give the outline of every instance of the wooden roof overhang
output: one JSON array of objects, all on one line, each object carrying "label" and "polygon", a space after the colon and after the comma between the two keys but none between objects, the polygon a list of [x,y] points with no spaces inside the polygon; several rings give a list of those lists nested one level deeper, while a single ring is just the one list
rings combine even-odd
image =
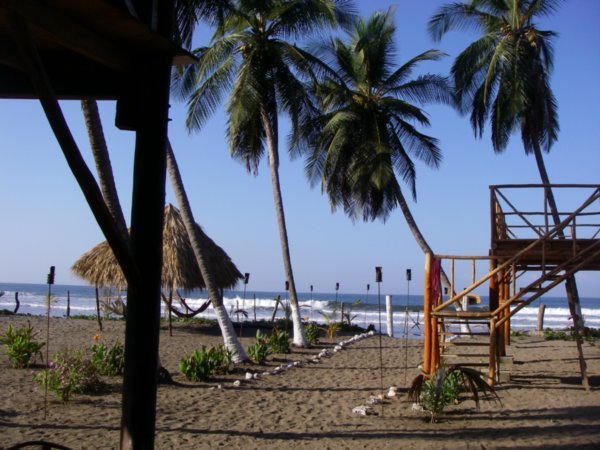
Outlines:
[{"label": "wooden roof overhang", "polygon": [[128,75],[135,70],[135,61],[147,54],[160,52],[172,57],[173,64],[180,65],[194,62],[193,56],[139,20],[131,2],[116,0],[0,0],[0,98],[31,99],[38,98],[29,80],[18,51],[10,21],[10,16],[18,16],[24,20],[42,61],[48,78],[58,99],[78,99],[87,98],[116,100],[128,92],[131,80]]}]

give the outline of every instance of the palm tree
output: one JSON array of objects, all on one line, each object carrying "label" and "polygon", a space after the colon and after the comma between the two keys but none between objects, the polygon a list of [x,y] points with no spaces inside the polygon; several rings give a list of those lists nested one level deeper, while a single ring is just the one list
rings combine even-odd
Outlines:
[{"label": "palm tree", "polygon": [[199,130],[218,106],[224,95],[229,92],[227,107],[230,150],[233,157],[243,162],[249,172],[258,173],[259,162],[267,152],[286,279],[288,283],[294,331],[293,341],[296,346],[306,346],[301,320],[291,261],[279,176],[279,137],[278,114],[282,112],[288,114],[294,129],[308,106],[303,84],[296,73],[306,68],[310,55],[285,40],[301,38],[315,32],[347,21],[349,17],[349,2],[344,0],[312,0],[308,1],[276,0],[265,2],[238,0],[231,3],[231,8],[223,12],[223,23],[218,25],[210,46],[196,50],[199,61],[198,67],[188,67],[176,82],[183,97],[188,97],[187,127],[191,130]]},{"label": "palm tree", "polygon": [[[444,54],[436,50],[425,51],[393,71],[394,43],[393,8],[384,13],[376,13],[366,22],[360,19],[356,22],[347,44],[337,37],[321,48],[322,59],[333,71],[316,88],[315,93],[322,105],[321,112],[304,123],[296,148],[299,154],[305,155],[307,175],[312,184],[320,183],[323,192],[327,193],[334,211],[340,204],[348,216],[365,220],[386,219],[395,207],[399,206],[416,241],[423,251],[433,253],[413,218],[397,177],[409,185],[412,196],[416,201],[416,169],[411,157],[415,157],[431,167],[437,168],[441,161],[441,153],[436,139],[421,133],[414,125],[428,126],[430,122],[423,110],[410,102],[426,103],[431,102],[450,103],[451,97],[447,78],[430,74],[410,78],[414,69],[422,61],[437,61]],[[442,281],[446,286],[450,284],[444,272]]]},{"label": "palm tree", "polygon": [[[453,3],[442,6],[429,22],[429,32],[437,42],[451,29],[473,29],[483,34],[456,58],[451,70],[456,92],[456,101],[460,110],[471,113],[470,120],[476,136],[481,137],[487,121],[490,125],[493,150],[498,153],[504,151],[513,132],[519,129],[525,153],[534,155],[542,183],[546,186],[546,196],[554,223],[558,225],[561,221],[552,191],[542,152],[549,152],[558,135],[559,127],[556,101],[550,85],[550,76],[553,66],[553,50],[552,41],[557,33],[538,29],[535,19],[553,14],[562,0],[517,0],[509,1],[487,0],[472,0],[466,3]],[[583,330],[583,322],[575,278],[571,275],[565,283],[575,327]]]},{"label": "palm tree", "polygon": [[167,170],[176,199],[181,211],[181,215],[201,273],[207,288],[208,295],[210,299],[222,333],[225,346],[233,353],[233,360],[237,363],[247,361],[248,358],[236,334],[230,318],[224,305],[221,293],[215,281],[214,270],[208,263],[206,255],[206,250],[201,243],[205,242],[200,235],[203,231],[195,225],[193,215],[174,154],[170,143],[167,144]]}]

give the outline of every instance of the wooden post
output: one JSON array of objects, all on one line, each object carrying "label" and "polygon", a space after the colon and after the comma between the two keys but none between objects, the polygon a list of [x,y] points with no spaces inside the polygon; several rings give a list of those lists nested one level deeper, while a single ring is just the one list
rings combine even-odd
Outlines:
[{"label": "wooden post", "polygon": [[[495,275],[490,277],[489,284],[489,310],[493,311],[497,309],[499,305],[499,298],[497,276]],[[490,261],[490,273],[497,268],[497,262],[495,258],[491,258]]]},{"label": "wooden post", "polygon": [[172,307],[173,293],[173,289],[170,289],[169,291],[168,306],[167,304],[168,309],[167,314],[168,312],[168,324],[169,336],[171,337],[173,336],[172,331]]},{"label": "wooden post", "polygon": [[430,277],[432,262],[432,254],[428,252],[425,256],[424,283],[424,296],[423,294],[424,302],[423,306],[424,314],[424,344],[423,367],[423,371],[426,375],[430,375],[431,371],[431,342],[432,338],[431,321],[431,282]]},{"label": "wooden post", "polygon": [[386,295],[386,308],[387,328],[387,332],[388,336],[392,337],[394,336],[393,323],[392,295]]},{"label": "wooden post", "polygon": [[497,345],[497,340],[496,319],[492,318],[490,321],[490,336],[489,359],[489,369],[488,374],[490,383],[492,386],[495,382],[496,376],[496,367]]},{"label": "wooden post", "polygon": [[[504,325],[504,342],[502,348],[502,356],[506,356],[506,347],[511,346],[511,338],[510,334],[511,328],[510,316],[510,312],[507,308],[504,315],[509,316]],[[506,303],[510,298],[510,283],[511,275],[510,270],[506,270],[503,278],[504,290],[504,298]]]},{"label": "wooden post", "polygon": [[102,332],[103,330],[101,317],[100,312],[100,306],[99,291],[98,286],[96,286],[95,291],[96,301],[97,319],[99,327],[99,331]]},{"label": "wooden post", "polygon": [[439,366],[440,362],[439,334],[438,325],[438,318],[432,315],[431,320],[431,332],[432,336],[431,341],[431,355],[430,372],[432,376]]},{"label": "wooden post", "polygon": [[537,321],[537,329],[538,333],[543,333],[544,317],[546,305],[542,303],[540,303],[538,312]]},{"label": "wooden post", "polygon": [[[498,274],[498,301],[500,307],[505,304],[507,299],[506,294],[506,269],[501,269]],[[504,354],[504,346],[506,342],[506,327],[503,325],[507,322],[503,322],[505,323],[499,327],[497,331],[498,339],[497,345],[498,344],[497,352],[500,356]],[[506,316],[506,310],[499,315],[498,320]]]},{"label": "wooden post", "polygon": [[454,262],[455,262],[454,258],[451,258],[450,261],[451,267],[451,271],[450,290],[450,297],[453,297],[455,293],[454,284],[454,272],[455,274],[454,267]]},{"label": "wooden post", "polygon": [[69,318],[70,316],[70,291],[67,291],[67,300],[66,317]]},{"label": "wooden post", "polygon": [[[164,212],[168,109],[171,58],[165,55],[144,54],[134,63],[136,68],[134,80],[137,91],[137,119],[131,215],[131,248],[135,262],[141,275],[139,281],[128,285],[127,317],[125,335],[125,365],[123,381],[122,412],[120,449],[154,449],[157,386],[161,291],[162,251]],[[157,15],[163,27],[172,23],[169,2],[160,2]]]}]

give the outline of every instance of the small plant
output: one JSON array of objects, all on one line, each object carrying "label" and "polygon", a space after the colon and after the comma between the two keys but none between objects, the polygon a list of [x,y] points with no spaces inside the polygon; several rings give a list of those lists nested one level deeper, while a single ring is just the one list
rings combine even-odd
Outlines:
[{"label": "small plant", "polygon": [[275,327],[272,332],[272,334],[269,339],[269,345],[270,349],[273,353],[277,353],[282,354],[290,352],[289,337],[288,332],[279,329]]},{"label": "small plant", "polygon": [[110,347],[108,347],[104,344],[94,344],[92,347],[92,356],[91,361],[101,375],[110,376],[116,376],[122,374],[124,369],[124,347],[118,340]]},{"label": "small plant", "polygon": [[14,368],[23,368],[28,367],[36,361],[37,355],[42,359],[41,349],[46,344],[34,340],[35,335],[33,329],[30,325],[14,329],[10,324],[5,334],[0,339],[0,343],[7,346],[7,354],[11,363]]},{"label": "small plant", "polygon": [[47,385],[49,390],[64,402],[66,402],[71,398],[72,394],[86,394],[98,391],[102,386],[97,369],[90,359],[85,358],[81,352],[74,352],[70,354],[57,354],[49,364],[48,368],[34,377],[35,380],[43,386]]},{"label": "small plant", "polygon": [[545,329],[543,333],[545,341],[546,340],[568,340],[570,336],[564,331],[562,330],[557,330],[557,331],[549,329]]},{"label": "small plant", "polygon": [[352,321],[359,315],[357,314],[352,315],[353,309],[354,309],[361,304],[361,300],[359,299],[349,305],[348,310],[343,313],[342,323],[345,319],[347,325],[351,327],[352,325]]},{"label": "small plant", "polygon": [[267,336],[261,333],[260,330],[257,330],[256,335],[256,342],[248,347],[248,354],[253,361],[258,364],[263,364],[271,350],[269,344]]},{"label": "small plant", "polygon": [[443,366],[438,368],[431,378],[427,378],[423,375],[417,376],[413,381],[408,393],[409,400],[420,404],[431,414],[431,422],[435,423],[438,417],[443,411],[446,406],[458,401],[458,396],[461,390],[470,393],[476,404],[476,408],[479,408],[479,395],[480,391],[486,398],[491,398],[499,401],[499,398],[493,388],[484,378],[483,374],[473,369],[456,365],[447,367]]},{"label": "small plant", "polygon": [[312,345],[317,343],[319,338],[320,330],[317,324],[313,322],[309,322],[311,323],[307,323],[304,327],[304,332],[306,340],[308,345]]},{"label": "small plant", "polygon": [[194,351],[190,356],[183,358],[180,362],[180,371],[188,380],[196,382],[205,381],[211,378],[214,373],[228,373],[232,362],[232,352],[220,345],[209,349],[204,346],[199,350]]},{"label": "small plant", "polygon": [[336,337],[342,326],[342,324],[337,321],[338,307],[339,306],[335,305],[329,314],[323,311],[318,312],[325,318],[326,324],[324,328],[323,328],[326,333],[327,338],[332,339]]}]

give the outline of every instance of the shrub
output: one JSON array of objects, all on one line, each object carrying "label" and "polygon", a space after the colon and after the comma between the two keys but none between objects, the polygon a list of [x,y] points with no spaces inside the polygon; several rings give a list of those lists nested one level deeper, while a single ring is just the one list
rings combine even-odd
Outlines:
[{"label": "shrub", "polygon": [[118,340],[110,347],[108,347],[104,344],[96,344],[92,346],[92,356],[91,361],[101,375],[110,376],[116,376],[122,374],[124,369],[124,347]]},{"label": "shrub", "polygon": [[69,354],[65,353],[60,353],[54,356],[53,360],[49,364],[48,369],[35,376],[34,379],[43,386],[48,386],[48,389],[64,402],[67,402],[73,394],[88,394],[98,391],[102,386],[97,369],[90,359],[85,358],[81,352],[74,352]]},{"label": "shrub", "polygon": [[268,342],[270,349],[273,353],[277,353],[281,354],[290,352],[289,337],[288,332],[274,328]]},{"label": "shrub", "polygon": [[473,369],[456,365],[447,367],[443,366],[438,368],[431,378],[427,378],[423,375],[417,376],[413,381],[408,393],[409,400],[414,401],[422,405],[430,414],[432,423],[436,422],[438,417],[443,411],[445,407],[454,402],[458,401],[458,396],[461,389],[470,393],[478,409],[479,407],[479,395],[480,391],[486,398],[491,398],[499,401],[499,398],[491,385],[484,379],[485,375]]},{"label": "shrub", "polygon": [[220,345],[209,349],[204,346],[199,350],[194,351],[190,356],[183,358],[180,362],[180,371],[188,380],[196,382],[209,380],[214,373],[228,373],[232,362],[232,352]]},{"label": "shrub", "polygon": [[256,342],[248,347],[247,353],[253,361],[258,364],[263,364],[267,357],[270,352],[270,348],[267,336],[261,333],[260,330],[257,330],[256,337]]},{"label": "shrub", "polygon": [[33,329],[30,325],[14,329],[10,324],[5,334],[0,339],[0,343],[7,345],[7,354],[13,367],[18,368],[25,368],[36,362],[37,355],[42,359],[41,349],[46,344],[33,340],[34,336]]},{"label": "shrub", "polygon": [[304,326],[304,332],[306,340],[308,345],[312,345],[318,342],[320,333],[319,328],[317,324],[313,322],[310,322]]}]

